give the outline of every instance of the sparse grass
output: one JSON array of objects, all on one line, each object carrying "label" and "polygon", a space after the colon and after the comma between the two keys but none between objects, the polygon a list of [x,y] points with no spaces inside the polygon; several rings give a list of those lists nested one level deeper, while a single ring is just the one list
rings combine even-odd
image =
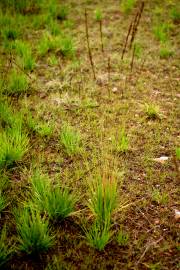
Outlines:
[{"label": "sparse grass", "polygon": [[18,112],[18,113],[13,110],[6,100],[2,100],[1,102],[0,100],[0,126],[3,127],[11,127],[22,126],[23,116],[21,112]]},{"label": "sparse grass", "polygon": [[179,6],[175,6],[171,8],[170,12],[170,16],[175,23],[180,21],[180,7]]},{"label": "sparse grass", "polygon": [[49,64],[53,66],[59,65],[58,64],[58,58],[53,54],[47,59],[49,60]]},{"label": "sparse grass", "polygon": [[163,47],[162,45],[159,52],[160,58],[167,59],[172,56],[173,56],[174,52],[172,49],[173,48],[169,45],[165,44]]},{"label": "sparse grass", "polygon": [[114,137],[113,135],[112,140],[113,149],[119,153],[126,153],[129,149],[129,140],[125,132],[125,130],[123,127],[122,129],[116,137]]},{"label": "sparse grass", "polygon": [[127,246],[129,241],[129,234],[125,231],[121,229],[118,231],[117,237],[117,239],[116,237],[119,246]]},{"label": "sparse grass", "polygon": [[64,125],[61,131],[60,136],[60,142],[64,147],[66,153],[70,156],[76,155],[81,153],[82,151],[82,143],[80,133],[73,128],[67,124],[65,125]]},{"label": "sparse grass", "polygon": [[70,58],[74,58],[75,56],[75,51],[76,51],[72,38],[68,36],[59,35],[55,37],[53,37],[50,35],[46,34],[41,40],[39,44],[38,51],[40,55],[41,56],[45,56],[48,52],[52,52],[60,53],[62,56]]},{"label": "sparse grass", "polygon": [[59,20],[64,21],[62,20],[67,20],[69,13],[69,7],[66,5],[60,4],[57,9],[56,18]]},{"label": "sparse grass", "polygon": [[[49,0],[0,0],[0,164],[0,230],[8,223],[6,238],[3,242],[9,252],[11,239],[15,239],[15,251],[13,255],[1,269],[69,269],[79,268],[86,269],[153,269],[157,268],[170,269],[179,267],[178,254],[179,249],[178,242],[178,181],[179,177],[178,90],[178,0],[144,1],[145,6],[132,47],[134,47],[134,66],[130,72],[133,52],[129,47],[132,36],[132,27],[123,61],[121,61],[121,51],[126,41],[128,29],[141,7],[142,1],[97,1],[89,0],[71,1]],[[92,77],[86,42],[84,9],[87,9],[90,46],[96,74],[96,82]],[[18,209],[17,219],[12,215],[14,206]],[[121,170],[125,176],[121,184]],[[22,74],[27,82],[20,78]],[[38,167],[43,173],[36,171]],[[110,99],[107,94],[109,90]]]},{"label": "sparse grass", "polygon": [[40,207],[39,208],[47,213],[50,219],[54,220],[62,220],[73,213],[74,211],[75,204],[77,200],[76,196],[74,194],[70,193],[68,189],[66,188],[61,187],[57,184],[54,184],[50,183],[50,179],[37,172],[36,172],[34,176],[32,178],[32,185],[33,189],[32,200],[34,200],[36,205]]},{"label": "sparse grass", "polygon": [[16,224],[18,235],[19,249],[24,252],[28,254],[31,254],[37,257],[40,253],[45,252],[54,244],[54,236],[50,231],[49,224],[48,220],[46,216],[42,216],[40,212],[36,210],[31,207],[32,208],[26,208],[22,210],[16,210],[15,212]]},{"label": "sparse grass", "polygon": [[122,12],[126,14],[129,14],[132,10],[134,7],[136,3],[136,0],[122,0],[120,6]]},{"label": "sparse grass", "polygon": [[139,60],[141,58],[143,49],[141,44],[137,42],[134,44],[135,48],[135,55]]},{"label": "sparse grass", "polygon": [[27,117],[27,121],[26,122],[29,129],[37,134],[42,137],[49,137],[47,138],[51,137],[54,131],[54,123],[52,122],[47,122],[40,120],[37,118],[38,119],[33,118],[31,114],[29,113]]},{"label": "sparse grass", "polygon": [[5,265],[8,261],[12,255],[12,254],[14,251],[14,247],[10,241],[8,240],[7,235],[7,230],[5,225],[1,230],[0,235],[0,269],[5,269]]},{"label": "sparse grass", "polygon": [[13,69],[9,75],[9,79],[7,88],[4,92],[8,94],[19,94],[27,92],[27,91],[29,87],[28,78],[27,80],[27,75],[23,74],[24,73],[16,72],[18,71],[14,69],[14,71]]},{"label": "sparse grass", "polygon": [[6,201],[5,196],[3,196],[1,190],[0,191],[0,215],[2,211],[3,211],[7,204]]},{"label": "sparse grass", "polygon": [[46,33],[47,34],[44,34],[39,43],[38,48],[38,54],[41,56],[45,56],[46,54],[54,49],[53,40],[53,39],[50,35]]},{"label": "sparse grass", "polygon": [[160,192],[158,189],[154,188],[152,192],[152,201],[153,201],[159,204],[167,204],[169,200],[169,197],[167,193],[165,192]]}]

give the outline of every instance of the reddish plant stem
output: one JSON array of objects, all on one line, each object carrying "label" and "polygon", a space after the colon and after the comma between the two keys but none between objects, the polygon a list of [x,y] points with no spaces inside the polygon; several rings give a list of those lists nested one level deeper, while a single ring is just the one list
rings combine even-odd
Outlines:
[{"label": "reddish plant stem", "polygon": [[142,1],[141,6],[135,17],[135,19],[133,25],[132,34],[129,47],[131,50],[132,46],[132,45],[134,41],[135,37],[137,33],[138,28],[140,21],[144,8],[145,3],[143,2]]},{"label": "reddish plant stem", "polygon": [[102,20],[100,20],[99,23],[100,28],[100,32],[101,46],[101,50],[103,54],[104,52],[103,39],[102,26]]},{"label": "reddish plant stem", "polygon": [[131,31],[133,24],[133,22],[131,22],[130,27],[129,25],[128,31],[124,45],[121,57],[122,61],[124,56],[124,55],[126,51],[128,41]]},{"label": "reddish plant stem", "polygon": [[96,80],[96,76],[95,71],[94,64],[92,56],[91,48],[90,47],[89,38],[88,25],[88,21],[87,12],[85,8],[85,27],[86,35],[87,45],[89,58],[93,74],[94,80]]}]

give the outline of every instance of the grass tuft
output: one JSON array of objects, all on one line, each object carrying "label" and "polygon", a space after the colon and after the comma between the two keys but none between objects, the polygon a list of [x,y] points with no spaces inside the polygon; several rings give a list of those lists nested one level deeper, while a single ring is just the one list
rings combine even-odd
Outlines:
[{"label": "grass tuft", "polygon": [[54,242],[54,237],[50,232],[49,224],[48,219],[44,216],[42,217],[40,212],[36,209],[31,208],[25,208],[22,210],[16,210],[15,213],[16,223],[18,235],[19,249],[24,252],[28,254],[37,255],[48,250],[53,244]]},{"label": "grass tuft", "polygon": [[9,76],[8,86],[6,90],[4,91],[8,94],[19,94],[27,92],[27,91],[29,87],[28,80],[26,75],[18,72],[14,69],[15,70],[12,70]]},{"label": "grass tuft", "polygon": [[145,104],[145,112],[147,116],[148,119],[153,119],[151,120],[159,119],[160,117],[160,111],[159,106],[158,106],[154,104]]},{"label": "grass tuft", "polygon": [[108,224],[101,224],[101,222],[97,221],[95,221],[89,229],[84,228],[84,230],[87,241],[91,247],[92,247],[100,251],[104,250],[105,246],[110,242],[110,239],[112,235],[112,231],[111,233],[109,226],[109,222]]},{"label": "grass tuft", "polygon": [[117,239],[116,237],[119,246],[127,246],[129,239],[129,234],[123,230],[121,229],[120,229],[117,235]]},{"label": "grass tuft", "polygon": [[14,247],[10,244],[12,243],[8,243],[7,236],[7,231],[5,225],[2,230],[1,228],[0,237],[0,269],[5,269],[3,268],[10,258],[13,252],[14,252]]},{"label": "grass tuft", "polygon": [[72,127],[68,125],[64,125],[61,131],[60,138],[60,143],[63,145],[66,152],[69,156],[74,156],[72,155],[80,154],[82,152],[81,141],[81,137],[79,133],[80,132],[75,131]]},{"label": "grass tuft", "polygon": [[62,220],[70,215],[74,212],[74,207],[77,200],[75,195],[69,192],[68,188],[63,188],[58,185],[53,185],[50,181],[50,179],[46,176],[45,176],[38,172],[36,172],[32,178],[31,180],[33,189],[32,199],[35,203],[41,210],[46,212],[51,219]]},{"label": "grass tuft", "polygon": [[24,155],[28,150],[29,146],[29,140],[27,136],[27,134],[22,133],[21,128],[22,127],[16,126],[18,127],[9,128],[4,131],[0,133],[0,146],[1,144],[0,153],[0,167],[8,166],[12,166],[14,162],[20,161]]},{"label": "grass tuft", "polygon": [[122,0],[121,3],[120,7],[122,12],[126,14],[129,14],[132,10],[134,7],[136,3],[136,0]]},{"label": "grass tuft", "polygon": [[18,62],[22,67],[23,69],[31,71],[34,69],[35,65],[35,60],[33,56],[32,57],[32,52],[30,46],[27,44],[21,41],[16,41],[15,43],[15,47],[18,57],[19,55]]},{"label": "grass tuft", "polygon": [[112,139],[112,143],[114,150],[118,152],[119,153],[126,153],[129,149],[129,140],[125,132],[125,129],[123,128],[117,137],[117,138],[113,136]]}]

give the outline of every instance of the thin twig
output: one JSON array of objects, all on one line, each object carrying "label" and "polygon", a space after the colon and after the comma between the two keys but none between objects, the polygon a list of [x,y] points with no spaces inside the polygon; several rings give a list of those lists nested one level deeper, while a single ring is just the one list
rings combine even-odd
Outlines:
[{"label": "thin twig", "polygon": [[141,6],[139,10],[136,14],[135,19],[133,25],[132,34],[129,47],[131,50],[132,46],[132,45],[134,41],[135,37],[137,33],[138,28],[142,14],[142,11],[143,13],[145,3],[143,2],[142,1]]},{"label": "thin twig", "polygon": [[156,245],[157,244],[162,240],[163,240],[163,237],[161,237],[161,238],[154,242],[153,242],[146,246],[145,250],[144,251],[139,259],[136,264],[136,267],[138,265],[143,258],[147,252],[151,247]]},{"label": "thin twig", "polygon": [[30,80],[32,80],[32,77],[22,68],[15,62],[16,61],[12,59],[12,63],[20,69],[18,70],[21,70],[25,75],[29,77]]},{"label": "thin twig", "polygon": [[100,32],[101,46],[101,50],[103,54],[104,52],[103,39],[102,26],[102,20],[100,20],[99,23],[100,28]]},{"label": "thin twig", "polygon": [[134,59],[135,55],[136,45],[134,45],[132,56],[130,67],[131,67],[131,71],[132,73],[134,63]]},{"label": "thin twig", "polygon": [[88,52],[89,57],[92,70],[93,74],[94,80],[96,80],[96,76],[95,71],[94,64],[91,51],[89,40],[88,24],[88,21],[87,12],[85,8],[85,22],[86,38],[87,42]]},{"label": "thin twig", "polygon": [[129,35],[130,35],[133,23],[132,21],[130,25],[131,26],[129,26],[127,35],[125,41],[122,53],[121,58],[121,60],[123,60],[124,54],[125,54],[128,41]]},{"label": "thin twig", "polygon": [[110,97],[110,93],[111,93],[110,89],[111,77],[111,65],[110,61],[111,61],[110,57],[108,57],[108,87],[109,99]]}]

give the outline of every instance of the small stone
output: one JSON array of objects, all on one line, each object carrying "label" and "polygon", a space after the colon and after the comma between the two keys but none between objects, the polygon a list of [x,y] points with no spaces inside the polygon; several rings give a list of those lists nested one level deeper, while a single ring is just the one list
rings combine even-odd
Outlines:
[{"label": "small stone", "polygon": [[162,156],[158,158],[154,158],[153,160],[162,164],[166,162],[166,161],[170,158],[166,156]]},{"label": "small stone", "polygon": [[114,93],[118,92],[118,88],[117,87],[113,87],[112,92]]},{"label": "small stone", "polygon": [[175,214],[175,219],[176,221],[180,221],[180,211],[176,209],[174,210]]}]

